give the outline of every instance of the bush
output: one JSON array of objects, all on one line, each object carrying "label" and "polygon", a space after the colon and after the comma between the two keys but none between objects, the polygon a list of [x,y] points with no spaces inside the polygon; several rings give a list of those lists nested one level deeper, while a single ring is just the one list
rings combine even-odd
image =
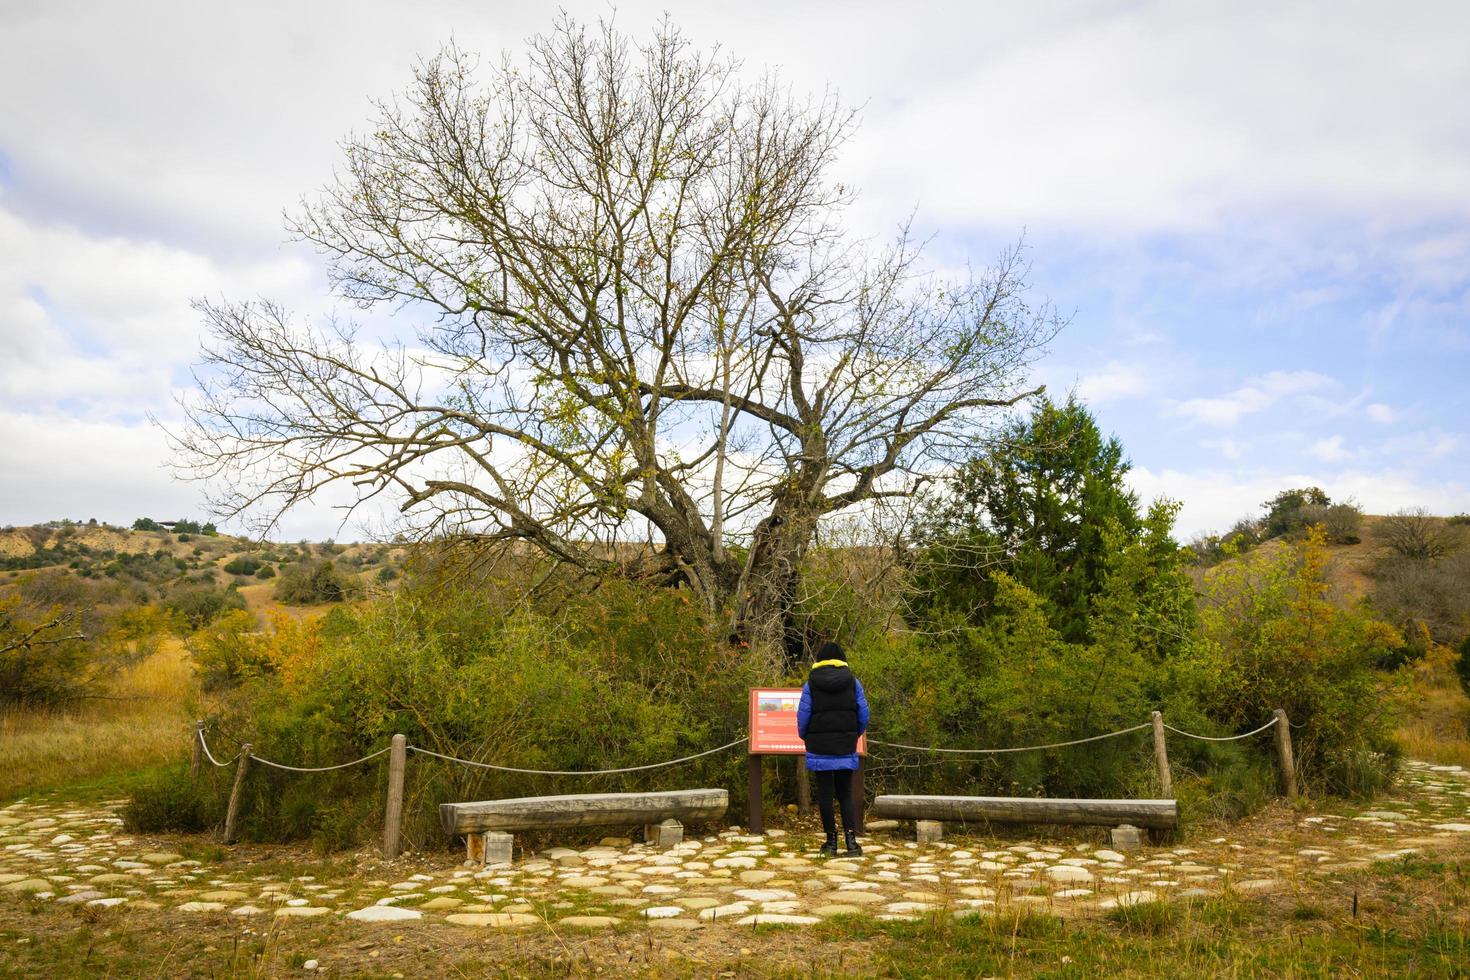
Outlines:
[{"label": "bush", "polygon": [[[203,587],[185,587],[171,593],[163,603],[164,607],[179,614],[191,629],[199,629],[223,613],[230,610],[243,610],[247,608],[244,598],[234,586],[221,590],[207,585]],[[205,581],[213,581],[211,576]]]},{"label": "bush", "polygon": [[141,517],[135,520],[131,526],[132,530],[145,531],[159,531],[163,530],[162,526],[151,518]]},{"label": "bush", "polygon": [[1422,508],[1404,509],[1384,519],[1378,524],[1378,535],[1388,546],[1402,558],[1415,561],[1427,561],[1445,557],[1457,546],[1458,540],[1445,521],[1430,515]]},{"label": "bush", "polygon": [[385,584],[396,580],[399,576],[398,571],[390,566],[382,566],[376,574],[376,581],[380,584]]},{"label": "bush", "polygon": [[149,833],[172,832],[195,833],[207,830],[206,803],[192,781],[186,768],[171,769],[136,788],[122,813],[125,830],[135,833]]},{"label": "bush", "polygon": [[1314,522],[1319,523],[1323,526],[1326,539],[1329,543],[1344,545],[1356,544],[1361,541],[1360,532],[1362,521],[1362,511],[1356,504],[1344,502],[1325,507],[1317,514],[1313,515]]},{"label": "bush", "polygon": [[1458,649],[1459,656],[1455,663],[1456,673],[1463,691],[1470,697],[1470,634],[1465,639],[1460,645]]},{"label": "bush", "polygon": [[1372,605],[1378,612],[1405,632],[1411,632],[1422,622],[1436,642],[1452,646],[1458,644],[1470,629],[1470,551],[1462,551],[1434,561],[1408,559],[1396,555],[1379,563],[1373,571]]},{"label": "bush", "polygon": [[1341,609],[1327,599],[1325,535],[1316,527],[1303,540],[1264,556],[1257,552],[1214,570],[1206,580],[1207,593],[1201,607],[1201,642],[1180,665],[1179,678],[1207,715],[1233,732],[1260,725],[1276,707],[1285,708],[1292,723],[1301,726],[1293,736],[1302,777],[1322,791],[1352,794],[1381,783],[1396,762],[1393,680],[1373,668],[1406,644],[1400,631],[1357,610]]},{"label": "bush", "polygon": [[154,653],[160,636],[169,628],[168,618],[152,607],[128,605],[101,607],[97,601],[108,593],[72,576],[62,576],[70,593],[64,600],[35,601],[41,595],[61,596],[60,590],[48,589],[49,577],[24,583],[21,592],[0,597],[0,705],[59,706],[100,694],[119,669]]},{"label": "bush", "polygon": [[[932,620],[930,634],[901,636],[877,631],[856,646],[852,662],[877,706],[873,724],[876,736],[889,741],[940,747],[1013,747],[1066,741],[1136,726],[1172,695],[1169,667],[1193,637],[1192,587],[1182,568],[1187,555],[1168,536],[1173,507],[1155,506],[1135,534],[1114,523],[1103,527],[1098,547],[1102,560],[1100,591],[1088,602],[1087,642],[1068,642],[1056,627],[1049,603],[1008,575],[993,576],[995,596],[982,624],[972,626],[958,610],[946,621]],[[970,793],[980,795],[1116,796],[1151,795],[1153,779],[1146,732],[1062,749],[971,758],[914,754],[874,762],[875,781],[898,791]],[[1197,723],[1190,705],[1176,696],[1169,710],[1177,725]]]},{"label": "bush", "polygon": [[19,595],[0,597],[0,705],[55,705],[76,699],[90,687],[93,671],[85,640],[80,633],[81,622],[79,614],[58,605],[45,610],[24,603]]},{"label": "bush", "polygon": [[236,687],[246,680],[275,672],[275,664],[271,658],[268,639],[257,631],[254,616],[245,610],[231,610],[222,613],[211,623],[190,637],[187,644],[196,665],[203,688],[207,693]]},{"label": "bush", "polygon": [[[410,587],[366,606],[339,608],[320,620],[296,625],[285,619],[252,650],[275,667],[243,680],[226,699],[220,726],[234,740],[252,741],[260,755],[295,765],[323,765],[349,760],[384,747],[394,733],[446,754],[529,768],[588,769],[656,762],[710,748],[744,735],[746,690],[754,681],[741,654],[712,642],[700,614],[683,594],[611,581],[589,596],[571,590],[532,604],[508,582],[490,588]],[[322,848],[350,842],[380,821],[377,764],[312,776],[263,770],[250,776],[240,827],[246,839],[314,839]],[[410,767],[407,835],[414,844],[441,840],[433,806],[443,800],[569,792],[566,780],[510,773],[484,773],[423,758]],[[742,785],[744,759],[728,751],[679,767],[679,778],[689,785]],[[657,771],[579,780],[575,787],[593,792],[666,786],[669,773]]]},{"label": "bush", "polygon": [[338,602],[358,596],[361,590],[357,582],[341,573],[328,559],[319,563],[302,567],[293,567],[283,572],[275,589],[276,599],[282,603],[294,605],[309,605]]},{"label": "bush", "polygon": [[276,572],[271,566],[263,564],[255,574],[255,578],[262,580],[267,580],[276,576]]},{"label": "bush", "polygon": [[240,555],[222,567],[225,572],[232,575],[247,576],[255,574],[262,566],[261,562],[252,556]]}]

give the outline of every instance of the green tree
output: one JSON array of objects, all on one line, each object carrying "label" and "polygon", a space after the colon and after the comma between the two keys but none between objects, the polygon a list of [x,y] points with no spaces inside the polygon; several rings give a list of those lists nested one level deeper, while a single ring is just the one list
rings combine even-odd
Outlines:
[{"label": "green tree", "polygon": [[1053,625],[1069,643],[1086,639],[1089,600],[1100,591],[1107,568],[1108,526],[1115,526],[1118,542],[1136,540],[1142,531],[1137,498],[1123,483],[1130,466],[1117,437],[1104,437],[1091,413],[1074,398],[1059,406],[1044,398],[1027,418],[1016,418],[995,440],[996,448],[964,465],[926,516],[919,539],[923,547],[916,567],[919,595],[915,610],[926,620],[946,612],[972,622],[984,621],[996,595],[995,572],[1002,571],[1045,601]]},{"label": "green tree", "polygon": [[1284,490],[1262,505],[1267,511],[1265,519],[1265,537],[1269,538],[1291,534],[1302,530],[1321,516],[1325,509],[1331,506],[1331,499],[1320,487],[1312,487]]},{"label": "green tree", "polygon": [[162,530],[162,526],[152,519],[145,517],[140,517],[133,522],[132,527],[133,530],[149,531],[155,531]]},{"label": "green tree", "polygon": [[1284,707],[1297,730],[1293,732],[1298,764],[1310,783],[1334,793],[1367,793],[1381,788],[1397,751],[1394,745],[1395,702],[1387,693],[1393,678],[1375,669],[1406,643],[1399,631],[1356,608],[1345,610],[1328,599],[1327,558],[1323,530],[1312,526],[1304,538],[1267,553],[1256,550],[1210,572],[1200,610],[1200,642],[1180,670],[1181,682],[1193,691],[1209,715],[1234,732],[1269,720],[1273,708]]}]

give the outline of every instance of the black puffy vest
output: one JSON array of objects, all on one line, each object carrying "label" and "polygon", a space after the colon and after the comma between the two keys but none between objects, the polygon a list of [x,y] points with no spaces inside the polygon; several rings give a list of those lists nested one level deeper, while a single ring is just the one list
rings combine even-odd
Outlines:
[{"label": "black puffy vest", "polygon": [[804,740],[808,752],[819,755],[845,756],[856,752],[859,729],[855,677],[847,666],[826,665],[815,668],[809,675],[808,687],[811,698],[811,713]]}]

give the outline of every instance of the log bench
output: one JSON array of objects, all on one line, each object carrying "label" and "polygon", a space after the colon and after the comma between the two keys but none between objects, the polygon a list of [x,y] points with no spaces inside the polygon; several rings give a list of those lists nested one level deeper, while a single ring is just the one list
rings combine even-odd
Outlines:
[{"label": "log bench", "polygon": [[509,831],[644,823],[646,841],[667,849],[683,840],[683,821],[708,821],[722,816],[728,808],[728,792],[723,789],[697,789],[657,792],[586,794],[519,798],[440,805],[441,822],[447,834],[466,837],[467,858],[471,863],[494,864],[510,862],[513,838]]},{"label": "log bench", "polygon": [[878,795],[872,808],[878,817],[915,820],[919,843],[938,841],[945,821],[966,824],[1025,823],[1102,825],[1114,827],[1114,846],[1138,846],[1140,827],[1155,835],[1178,827],[1178,803],[1171,799],[1138,800],[897,795]]}]

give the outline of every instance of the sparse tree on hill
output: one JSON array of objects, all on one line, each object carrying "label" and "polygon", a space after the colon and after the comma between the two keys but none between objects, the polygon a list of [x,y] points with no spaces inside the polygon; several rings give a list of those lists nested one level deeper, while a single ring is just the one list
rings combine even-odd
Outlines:
[{"label": "sparse tree on hill", "polygon": [[346,298],[419,318],[415,338],[372,353],[346,328],[308,329],[271,302],[199,304],[213,337],[180,446],[190,474],[218,481],[217,514],[274,517],[335,483],[353,487],[359,500],[392,493],[418,532],[529,544],[545,555],[596,574],[631,574],[687,584],[734,633],[766,650],[781,646],[804,555],[823,517],[911,493],[920,477],[971,453],[1001,409],[1026,399],[1025,370],[1059,324],[1047,309],[1028,306],[1020,250],[1006,252],[995,268],[947,282],[924,274],[908,234],[881,250],[853,238],[840,223],[851,193],[830,174],[855,119],[832,99],[800,102],[775,80],[742,83],[731,60],[697,52],[667,24],[643,42],[565,22],[532,43],[528,63],[485,66],[453,46],[419,66],[412,89],[382,109],[369,134],[347,141],[342,175],[295,218],[295,231],[330,255],[335,284]]},{"label": "sparse tree on hill", "polygon": [[1378,534],[1392,550],[1405,559],[1427,561],[1443,557],[1451,552],[1457,544],[1456,536],[1444,520],[1430,515],[1423,507],[1401,510],[1383,519],[1378,525]]},{"label": "sparse tree on hill", "polygon": [[1267,511],[1264,521],[1264,536],[1268,538],[1291,534],[1303,530],[1313,522],[1313,516],[1321,517],[1321,511],[1332,505],[1329,496],[1319,487],[1284,490],[1262,505]]}]

